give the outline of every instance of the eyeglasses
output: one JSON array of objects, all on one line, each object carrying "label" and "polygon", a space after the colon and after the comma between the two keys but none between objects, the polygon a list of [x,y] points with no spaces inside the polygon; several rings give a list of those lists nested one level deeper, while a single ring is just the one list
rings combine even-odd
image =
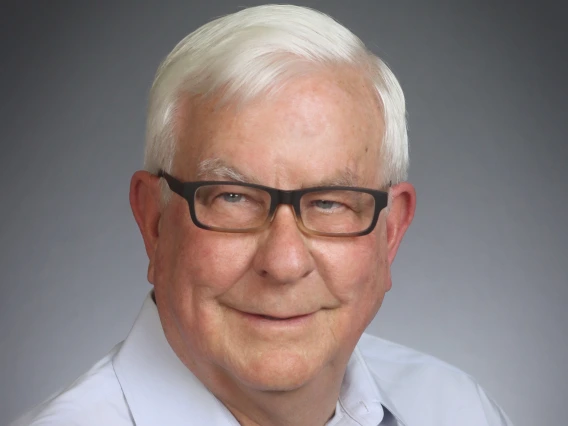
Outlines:
[{"label": "eyeglasses", "polygon": [[165,178],[171,190],[184,198],[188,202],[191,219],[197,227],[208,230],[233,233],[249,233],[265,229],[274,218],[277,207],[281,204],[291,205],[299,228],[306,233],[322,236],[343,237],[363,236],[370,233],[376,225],[380,212],[388,203],[388,192],[364,188],[340,186],[325,186],[293,190],[282,190],[255,184],[236,182],[212,181],[182,182],[160,169],[157,176]]}]

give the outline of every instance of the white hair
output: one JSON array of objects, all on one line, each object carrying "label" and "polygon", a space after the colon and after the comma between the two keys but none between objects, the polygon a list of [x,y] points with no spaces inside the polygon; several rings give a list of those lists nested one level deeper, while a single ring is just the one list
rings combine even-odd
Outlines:
[{"label": "white hair", "polygon": [[209,22],[181,40],[160,66],[151,89],[148,112],[145,157],[145,170],[156,174],[160,168],[171,174],[175,155],[177,139],[174,121],[181,96],[191,96],[203,99],[215,94],[222,94],[220,102],[238,102],[250,100],[261,94],[266,94],[287,80],[318,66],[350,66],[361,71],[374,87],[384,115],[385,131],[382,139],[381,152],[384,183],[397,183],[407,179],[408,153],[405,102],[402,90],[394,75],[381,59],[371,53],[357,36],[325,14],[308,8],[290,5],[266,5],[245,9]]}]

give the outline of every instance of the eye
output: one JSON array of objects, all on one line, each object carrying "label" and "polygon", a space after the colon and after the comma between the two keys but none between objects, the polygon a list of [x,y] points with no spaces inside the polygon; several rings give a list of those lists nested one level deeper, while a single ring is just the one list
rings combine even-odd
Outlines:
[{"label": "eye", "polygon": [[228,202],[229,203],[235,203],[243,201],[246,197],[242,194],[236,193],[223,193],[218,195],[218,198],[220,198],[224,201]]},{"label": "eye", "polygon": [[312,203],[313,206],[323,210],[330,210],[340,208],[343,206],[341,203],[335,201],[329,200],[313,200]]}]

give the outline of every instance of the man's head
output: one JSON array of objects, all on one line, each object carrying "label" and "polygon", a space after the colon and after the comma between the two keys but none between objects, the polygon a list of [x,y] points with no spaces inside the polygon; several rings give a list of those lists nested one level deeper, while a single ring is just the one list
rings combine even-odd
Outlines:
[{"label": "man's head", "polygon": [[[150,260],[148,279],[154,285],[157,306],[168,341],[181,360],[211,389],[267,390],[278,391],[295,390],[315,381],[329,383],[342,374],[349,357],[363,330],[374,317],[391,285],[390,267],[404,232],[412,220],[415,198],[412,186],[404,182],[408,161],[404,98],[395,77],[381,61],[368,52],[358,38],[330,18],[309,9],[292,6],[265,6],[246,10],[209,23],[182,40],[160,67],[151,92],[145,172],[137,172],[132,179],[131,202]],[[300,226],[292,205],[279,205],[269,225],[251,232],[219,232],[198,227],[191,218],[187,200],[170,191],[164,179],[156,176],[161,169],[183,182],[222,181],[257,184],[283,190],[328,186],[347,186],[389,192],[389,207],[381,210],[374,230],[362,236],[316,236]],[[344,210],[355,216],[364,208],[341,202],[323,192],[300,209],[303,222],[312,210],[329,223]],[[226,184],[225,192],[213,194],[214,200],[204,201],[205,195],[189,199],[189,204],[222,203],[235,211],[234,203],[264,212],[263,201]],[[222,224],[233,223],[224,207],[216,214]]]}]

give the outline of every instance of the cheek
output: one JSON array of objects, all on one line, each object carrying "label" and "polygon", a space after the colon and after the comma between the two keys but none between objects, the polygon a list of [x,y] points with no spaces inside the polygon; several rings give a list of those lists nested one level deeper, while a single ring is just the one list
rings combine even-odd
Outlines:
[{"label": "cheek", "polygon": [[377,234],[373,233],[367,236],[355,238],[348,242],[342,241],[336,245],[327,243],[322,247],[318,268],[331,293],[343,304],[352,304],[371,293],[377,296],[377,292],[381,292],[385,280],[384,274],[385,270],[384,251]]},{"label": "cheek", "polygon": [[160,239],[156,256],[154,288],[166,331],[184,342],[183,347],[190,346],[199,353],[208,353],[210,344],[208,337],[219,334],[219,330],[223,330],[222,317],[217,299],[231,288],[248,270],[255,247],[254,242],[238,234],[225,234],[199,229],[192,224],[187,225],[184,220],[181,225],[174,226],[172,221],[164,225],[160,233]]},{"label": "cheek", "polygon": [[354,239],[350,244],[343,243],[337,247],[332,246],[326,248],[323,256],[324,260],[320,269],[326,275],[325,279],[333,289],[337,296],[342,296],[341,299],[351,299],[361,287],[376,285],[377,281],[380,263],[380,255],[378,245],[370,239],[360,240],[367,237],[358,237],[358,241]]},{"label": "cheek", "polygon": [[163,242],[161,253],[163,278],[166,280],[165,285],[182,294],[190,292],[196,297],[202,298],[220,295],[229,290],[234,283],[249,269],[254,250],[254,242],[237,234],[224,234],[200,229],[193,226],[181,233],[179,229],[169,234],[169,239]]}]

